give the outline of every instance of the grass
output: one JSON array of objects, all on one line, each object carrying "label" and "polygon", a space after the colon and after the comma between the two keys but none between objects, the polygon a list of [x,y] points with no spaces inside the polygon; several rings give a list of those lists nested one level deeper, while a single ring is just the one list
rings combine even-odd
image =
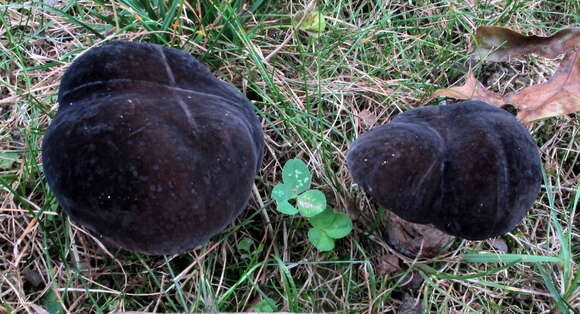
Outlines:
[{"label": "grass", "polygon": [[[580,22],[578,2],[571,0],[527,1],[415,1],[317,1],[316,6],[327,18],[327,31],[317,38],[292,29],[292,16],[308,7],[309,2],[287,1],[81,0],[77,1],[29,1],[0,3],[0,254],[0,312],[32,312],[41,307],[52,313],[67,312],[151,311],[163,312],[248,311],[262,300],[278,311],[396,312],[407,295],[415,299],[429,312],[504,313],[571,312],[580,309],[578,217],[580,158],[579,122],[577,114],[538,121],[529,127],[540,148],[544,169],[544,185],[531,213],[513,232],[502,237],[510,252],[499,252],[490,241],[457,241],[448,254],[432,259],[410,259],[399,255],[402,271],[386,274],[379,272],[386,256],[396,254],[382,239],[383,232],[377,205],[368,201],[352,183],[344,164],[349,143],[367,129],[387,122],[397,113],[423,104],[433,90],[458,83],[466,72],[472,36],[477,25],[505,25],[525,33],[546,34]],[[88,49],[111,39],[146,41],[179,48],[195,55],[223,80],[232,83],[251,100],[262,121],[266,137],[265,160],[248,208],[231,227],[201,248],[178,256],[156,257],[107,250],[62,213],[43,176],[39,149],[43,133],[57,109],[56,97],[60,77],[76,56]],[[338,242],[334,252],[318,253],[307,243],[307,222],[277,214],[269,197],[274,184],[279,183],[282,164],[290,158],[301,158],[313,171],[313,186],[324,191],[331,206],[352,216],[356,230]],[[519,87],[518,82],[543,82],[556,69],[557,61],[531,57],[492,69],[500,79],[489,81],[493,88],[506,92]],[[483,76],[490,67],[482,63],[475,69]],[[411,277],[421,279],[412,285]]]}]

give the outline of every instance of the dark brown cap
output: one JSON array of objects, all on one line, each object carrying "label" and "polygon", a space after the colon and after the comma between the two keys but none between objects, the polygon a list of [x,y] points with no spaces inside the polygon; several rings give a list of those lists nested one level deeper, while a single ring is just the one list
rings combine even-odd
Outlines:
[{"label": "dark brown cap", "polygon": [[46,134],[42,145],[44,170],[49,184],[65,212],[75,221],[87,227],[98,236],[124,249],[151,254],[174,254],[199,246],[221,231],[236,218],[245,207],[250,195],[255,176],[262,160],[263,136],[261,126],[247,99],[237,91],[218,79],[193,57],[179,50],[151,44],[117,41],[90,50],[75,60],[63,77],[59,94],[59,109]]},{"label": "dark brown cap", "polygon": [[399,114],[391,123],[373,129],[359,137],[351,146],[347,158],[348,167],[352,177],[372,198],[401,217],[413,223],[432,224],[447,233],[470,240],[481,240],[508,233],[521,221],[531,207],[539,192],[541,181],[540,160],[536,144],[526,129],[509,112],[478,101],[467,101],[446,106],[423,107]]}]

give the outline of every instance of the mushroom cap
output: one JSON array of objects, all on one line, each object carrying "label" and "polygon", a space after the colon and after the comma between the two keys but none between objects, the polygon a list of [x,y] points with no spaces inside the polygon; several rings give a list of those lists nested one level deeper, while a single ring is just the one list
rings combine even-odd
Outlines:
[{"label": "mushroom cap", "polygon": [[221,231],[237,217],[247,204],[255,176],[262,160],[263,136],[261,126],[248,100],[238,92],[219,80],[192,56],[181,51],[152,44],[116,41],[90,50],[75,60],[62,78],[58,99],[59,109],[45,135],[42,147],[43,165],[48,183],[65,212],[75,221],[85,226],[105,241],[124,249],[149,254],[174,254],[199,246]]},{"label": "mushroom cap", "polygon": [[360,136],[350,147],[347,158],[347,164],[352,177],[370,197],[402,218],[414,223],[432,224],[446,233],[470,240],[481,240],[504,234],[512,230],[523,218],[531,207],[539,192],[541,181],[540,159],[536,144],[526,129],[508,112],[479,101],[467,101],[445,106],[422,107],[399,114],[391,123],[377,127]]}]

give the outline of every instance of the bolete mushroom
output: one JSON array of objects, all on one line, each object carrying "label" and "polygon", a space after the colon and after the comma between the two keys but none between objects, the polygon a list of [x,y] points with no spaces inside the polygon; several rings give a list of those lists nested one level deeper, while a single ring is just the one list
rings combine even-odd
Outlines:
[{"label": "bolete mushroom", "polygon": [[49,185],[65,212],[76,222],[85,226],[106,242],[127,250],[151,254],[174,254],[199,246],[221,231],[237,217],[247,204],[255,177],[262,161],[263,137],[261,126],[248,100],[238,92],[217,78],[192,56],[181,51],[152,44],[117,41],[90,50],[75,60],[62,78],[58,98],[59,106],[57,114],[46,132],[42,147],[43,167]]},{"label": "bolete mushroom", "polygon": [[445,106],[422,107],[399,114],[391,123],[377,127],[362,135],[351,145],[346,159],[352,179],[373,199],[402,218],[413,223],[433,225],[446,233],[469,240],[483,240],[510,232],[523,218],[531,207],[539,192],[541,180],[540,160],[536,144],[526,129],[508,112],[479,101],[467,101]]}]

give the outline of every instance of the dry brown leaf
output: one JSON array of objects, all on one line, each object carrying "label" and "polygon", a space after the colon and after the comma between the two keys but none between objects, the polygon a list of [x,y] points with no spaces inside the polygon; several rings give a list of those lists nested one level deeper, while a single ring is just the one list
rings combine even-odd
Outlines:
[{"label": "dry brown leaf", "polygon": [[399,264],[399,259],[397,256],[393,255],[386,255],[381,257],[381,262],[377,267],[377,274],[382,277],[383,276],[395,273],[401,271],[402,269]]},{"label": "dry brown leaf", "polygon": [[425,312],[423,307],[423,303],[421,299],[420,298],[416,299],[408,295],[404,295],[406,296],[403,299],[402,304],[399,306],[398,311],[399,314],[421,314]]},{"label": "dry brown leaf", "polygon": [[561,30],[549,37],[531,36],[526,36],[507,28],[491,26],[484,26],[478,28],[476,32],[476,39],[479,45],[474,52],[476,57],[489,61],[502,62],[517,57],[528,54],[533,53],[549,58],[554,58],[570,50],[580,46],[580,28],[569,28]]},{"label": "dry brown leaf", "polygon": [[413,271],[404,276],[400,286],[402,288],[413,290],[421,289],[420,288],[424,281],[424,279],[418,271]]},{"label": "dry brown leaf", "polygon": [[499,252],[503,253],[507,253],[508,251],[508,247],[506,241],[500,237],[499,237],[491,240],[490,241],[491,246],[498,250]]},{"label": "dry brown leaf", "polygon": [[30,266],[26,268],[21,272],[21,273],[24,279],[34,287],[39,287],[43,282],[43,280],[42,273],[40,272],[36,269]]},{"label": "dry brown leaf", "polygon": [[525,122],[528,122],[542,118],[564,114],[568,114],[580,111],[580,49],[569,52],[562,61],[553,77],[546,83],[528,87],[518,92],[510,93],[505,96],[505,102],[513,105],[519,108],[518,119]]},{"label": "dry brown leaf", "polygon": [[553,77],[547,82],[543,84],[535,85],[525,88],[518,92],[509,93],[503,96],[491,91],[486,88],[476,79],[471,71],[468,72],[466,83],[461,86],[444,89],[438,89],[432,94],[430,99],[439,96],[443,96],[460,99],[471,99],[484,101],[493,105],[500,107],[506,104],[510,104],[520,109],[517,118],[522,121],[529,122],[539,119],[559,115],[580,112],[580,48],[568,52],[562,61]]},{"label": "dry brown leaf", "polygon": [[370,127],[374,125],[378,119],[378,118],[375,114],[371,112],[367,109],[360,111],[358,115],[362,123],[365,127]]},{"label": "dry brown leaf", "polygon": [[431,225],[416,224],[407,221],[401,218],[392,212],[387,210],[385,213],[386,231],[386,241],[395,249],[401,253],[410,257],[420,256],[428,258],[434,257],[447,251],[451,245],[455,237],[448,235]]},{"label": "dry brown leaf", "polygon": [[468,72],[466,81],[464,85],[460,86],[436,90],[430,97],[429,101],[436,97],[442,96],[459,99],[472,99],[481,100],[499,107],[504,105],[504,101],[502,96],[484,87],[475,77],[471,69]]}]

